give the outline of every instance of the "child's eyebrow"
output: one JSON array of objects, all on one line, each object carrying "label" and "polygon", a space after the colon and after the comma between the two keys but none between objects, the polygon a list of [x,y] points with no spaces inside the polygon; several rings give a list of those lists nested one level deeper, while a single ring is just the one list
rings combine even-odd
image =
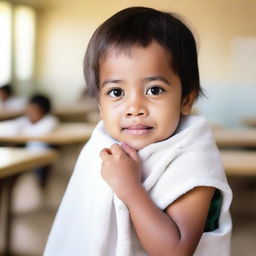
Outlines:
[{"label": "child's eyebrow", "polygon": [[123,81],[119,79],[108,79],[104,80],[104,82],[102,83],[102,87],[104,87],[106,84],[111,83],[119,83]]},{"label": "child's eyebrow", "polygon": [[[171,84],[165,77],[159,76],[150,76],[143,79],[144,84],[145,83],[153,81],[157,81],[158,80],[162,81],[168,85],[172,85]],[[104,87],[106,84],[111,83],[115,83],[117,84],[122,82],[122,80],[120,79],[107,79],[102,83],[102,87]]]},{"label": "child's eyebrow", "polygon": [[172,85],[171,84],[165,77],[159,76],[149,76],[151,77],[147,77],[142,80],[145,82],[149,82],[158,80],[162,81],[168,85]]}]

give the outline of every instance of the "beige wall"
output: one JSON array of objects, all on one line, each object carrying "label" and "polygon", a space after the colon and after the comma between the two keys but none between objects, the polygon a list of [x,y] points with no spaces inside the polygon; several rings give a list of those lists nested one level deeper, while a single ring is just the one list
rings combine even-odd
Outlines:
[{"label": "beige wall", "polygon": [[[38,42],[38,55],[37,76],[38,86],[43,90],[50,91],[53,97],[59,102],[69,102],[75,99],[78,95],[83,85],[82,66],[83,57],[87,43],[91,35],[98,25],[114,13],[128,6],[141,5],[179,13],[184,16],[193,29],[199,42],[199,59],[202,84],[212,83],[221,84],[237,84],[241,83],[250,84],[255,84],[256,62],[256,1],[244,0],[166,0],[107,0],[109,1],[97,0],[92,1],[86,0],[76,0],[72,1],[64,0],[44,0],[46,4],[45,7],[40,9],[38,14],[38,29],[39,33]],[[240,65],[240,61],[246,64]],[[245,65],[250,62],[250,66]]]}]

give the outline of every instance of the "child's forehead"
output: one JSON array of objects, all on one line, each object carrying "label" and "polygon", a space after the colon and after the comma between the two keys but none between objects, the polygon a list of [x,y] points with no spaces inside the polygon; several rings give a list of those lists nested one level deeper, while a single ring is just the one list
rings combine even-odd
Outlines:
[{"label": "child's forehead", "polygon": [[[172,59],[172,55],[168,49],[157,42],[153,40],[148,45],[144,46],[137,44],[133,44],[121,46],[114,44],[108,46],[105,51],[100,58],[100,65],[107,59],[110,57],[114,57],[116,58],[122,55],[132,58],[134,57],[134,53],[137,53],[138,50],[143,50],[152,52],[153,51],[159,51],[163,52],[164,50],[164,57],[167,58],[170,63]],[[152,46],[156,46],[157,47],[152,47]]]},{"label": "child's forehead", "polygon": [[42,108],[41,104],[40,104],[36,102],[29,102],[27,106],[32,109],[37,110],[41,110]]}]

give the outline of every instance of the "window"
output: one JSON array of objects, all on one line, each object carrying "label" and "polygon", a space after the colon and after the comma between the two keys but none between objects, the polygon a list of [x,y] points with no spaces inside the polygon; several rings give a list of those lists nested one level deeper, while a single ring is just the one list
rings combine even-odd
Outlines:
[{"label": "window", "polygon": [[20,5],[13,5],[7,2],[0,1],[0,71],[0,85],[14,80],[18,82],[25,81],[30,81],[33,77],[34,63],[35,41],[35,28],[36,18],[35,11],[32,7]]},{"label": "window", "polygon": [[15,48],[15,75],[17,80],[29,80],[32,78],[33,74],[34,51],[35,33],[35,14],[33,9],[29,7],[20,6],[16,8],[14,13],[15,15],[14,23],[15,21],[15,31],[14,36],[15,40],[14,44]]},{"label": "window", "polygon": [[4,2],[0,2],[0,85],[8,82],[11,78],[11,57],[12,59],[11,52],[11,8],[10,4]]}]

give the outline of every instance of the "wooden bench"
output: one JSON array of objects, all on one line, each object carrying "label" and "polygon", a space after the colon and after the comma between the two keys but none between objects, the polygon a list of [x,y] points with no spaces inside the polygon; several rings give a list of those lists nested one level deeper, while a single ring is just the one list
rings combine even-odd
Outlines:
[{"label": "wooden bench", "polygon": [[[26,149],[22,148],[12,148],[2,147],[0,150],[0,206],[4,206],[0,209],[0,213],[3,214],[4,220],[4,225],[0,225],[3,230],[4,238],[4,248],[3,255],[10,255],[11,229],[12,231],[12,195],[14,185],[17,178],[22,173],[37,167],[44,165],[52,164],[56,160],[58,156],[57,152],[52,150],[48,150],[40,152],[32,152]],[[3,199],[3,194],[5,196]]]},{"label": "wooden bench", "polygon": [[95,125],[83,123],[62,123],[54,130],[44,135],[37,136],[17,135],[0,136],[0,142],[5,143],[12,143],[21,144],[26,143],[32,141],[39,141],[55,145],[64,145],[78,143],[85,143],[89,138],[90,137]]},{"label": "wooden bench", "polygon": [[221,128],[217,128],[213,130],[215,139],[217,144],[219,148],[228,147],[233,147],[256,148],[256,129],[252,128],[236,129],[230,129],[224,128],[226,129]]},{"label": "wooden bench", "polygon": [[222,159],[226,174],[232,176],[230,175],[237,176],[256,176],[256,151],[236,150],[222,150],[220,151]]}]

